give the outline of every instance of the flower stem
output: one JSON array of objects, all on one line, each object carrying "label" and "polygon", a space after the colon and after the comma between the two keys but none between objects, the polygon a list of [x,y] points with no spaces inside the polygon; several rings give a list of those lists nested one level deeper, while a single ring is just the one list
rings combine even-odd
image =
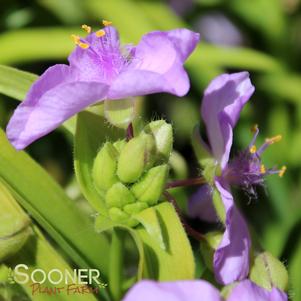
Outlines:
[{"label": "flower stem", "polygon": [[165,191],[163,194],[167,199],[174,207],[187,234],[199,241],[205,240],[206,239],[203,234],[200,233],[191,227],[185,220],[184,216],[183,216],[179,207],[177,204],[176,200],[174,198],[169,192]]},{"label": "flower stem", "polygon": [[197,178],[193,178],[181,180],[177,180],[169,183],[166,185],[166,189],[169,189],[179,187],[192,186],[197,185],[201,185],[206,183],[206,181],[203,177],[199,177]]},{"label": "flower stem", "polygon": [[134,137],[134,133],[132,121],[128,126],[126,132],[126,138],[128,142],[130,140]]},{"label": "flower stem", "polygon": [[114,229],[112,233],[112,239],[110,255],[109,270],[109,286],[113,300],[117,301],[121,299],[122,295],[122,289],[123,267],[123,256],[124,252],[123,245],[123,233],[120,231],[122,230]]}]

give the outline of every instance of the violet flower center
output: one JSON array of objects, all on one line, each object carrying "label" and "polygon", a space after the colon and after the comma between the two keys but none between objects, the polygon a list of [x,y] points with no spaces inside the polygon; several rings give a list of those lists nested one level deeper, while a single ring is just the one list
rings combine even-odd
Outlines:
[{"label": "violet flower center", "polygon": [[[87,55],[89,55],[97,66],[99,66],[99,71],[104,82],[111,83],[120,73],[126,69],[128,65],[132,62],[135,48],[129,45],[120,46],[119,42],[116,38],[112,32],[110,28],[111,22],[105,21],[104,25],[108,28],[99,30],[94,33],[98,39],[91,44],[88,39],[82,38],[78,36],[72,35],[72,37],[75,43],[87,52]],[[84,25],[81,27],[90,34],[91,32],[91,27]]]},{"label": "violet flower center", "polygon": [[284,166],[279,170],[275,168],[266,168],[262,161],[261,157],[262,153],[266,150],[268,146],[280,141],[282,139],[281,135],[266,139],[264,144],[257,150],[255,143],[259,132],[257,125],[251,130],[255,133],[254,134],[253,138],[247,149],[241,152],[228,163],[221,176],[226,179],[228,183],[232,185],[239,186],[246,190],[252,194],[254,194],[254,189],[252,188],[256,185],[262,185],[264,182],[264,177],[273,174],[277,174],[281,177],[283,176],[286,170],[286,166]]}]

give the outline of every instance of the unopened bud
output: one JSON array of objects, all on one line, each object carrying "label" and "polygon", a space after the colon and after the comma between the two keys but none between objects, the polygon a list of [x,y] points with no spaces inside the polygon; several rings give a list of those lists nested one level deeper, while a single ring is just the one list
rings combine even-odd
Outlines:
[{"label": "unopened bud", "polygon": [[158,158],[158,159],[162,159],[166,161],[169,159],[172,149],[173,143],[173,133],[172,126],[164,121],[165,120],[158,120],[150,123],[144,128],[145,133],[153,135],[156,145],[156,150]]},{"label": "unopened bud", "polygon": [[252,266],[250,270],[250,279],[258,285],[270,290],[274,287],[276,287],[284,291],[288,288],[288,273],[283,263],[276,258],[268,252],[263,252],[256,257]]},{"label": "unopened bud", "polygon": [[28,217],[19,206],[7,188],[0,181],[0,247],[0,261],[4,261],[3,260],[19,251],[23,246],[27,240],[32,231],[30,227],[30,220]]},{"label": "unopened bud", "polygon": [[165,164],[153,168],[148,171],[143,177],[140,181],[132,186],[131,190],[137,199],[142,202],[145,202],[151,206],[157,204],[158,201],[165,187],[168,174],[168,166]]},{"label": "unopened bud", "polygon": [[119,157],[117,170],[117,174],[120,180],[125,183],[132,183],[139,179],[143,172],[151,167],[154,161],[155,145],[154,139],[151,135],[143,134],[130,140],[122,149]]},{"label": "unopened bud", "polygon": [[113,143],[113,144],[115,148],[118,152],[119,154],[123,148],[126,144],[126,140],[124,138],[123,140],[119,140]]},{"label": "unopened bud", "polygon": [[98,153],[95,159],[92,172],[92,175],[96,189],[102,191],[107,191],[114,183],[118,182],[118,178],[116,174],[118,156],[118,152],[114,146],[110,142],[106,142]]},{"label": "unopened bud", "polygon": [[125,207],[124,205],[124,211],[129,214],[133,215],[138,213],[147,208],[148,208],[148,204],[144,202],[137,202],[135,203],[126,205]]},{"label": "unopened bud", "polygon": [[125,205],[130,204],[135,202],[135,198],[131,191],[123,184],[119,182],[113,185],[107,192],[105,198],[106,204],[108,208],[114,207],[123,208]]},{"label": "unopened bud", "polygon": [[116,222],[122,223],[123,224],[127,222],[129,220],[130,216],[130,215],[126,213],[122,210],[119,208],[114,207],[110,209],[109,210],[109,215],[111,219],[112,220]]}]

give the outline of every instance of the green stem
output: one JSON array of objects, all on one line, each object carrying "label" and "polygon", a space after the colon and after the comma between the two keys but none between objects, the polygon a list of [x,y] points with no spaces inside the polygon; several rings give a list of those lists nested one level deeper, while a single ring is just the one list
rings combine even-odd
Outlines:
[{"label": "green stem", "polygon": [[124,250],[124,246],[123,244],[124,240],[124,236],[121,230],[114,229],[112,235],[112,240],[110,253],[109,272],[109,286],[113,300],[117,301],[121,300],[122,294],[122,288],[123,270]]}]

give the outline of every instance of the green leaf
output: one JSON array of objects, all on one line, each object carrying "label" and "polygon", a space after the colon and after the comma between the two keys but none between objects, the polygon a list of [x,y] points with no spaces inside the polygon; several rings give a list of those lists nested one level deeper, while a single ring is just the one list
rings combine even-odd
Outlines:
[{"label": "green leaf", "polygon": [[291,102],[295,104],[301,104],[301,76],[297,74],[274,74],[272,75],[265,75],[260,77],[259,84],[260,88],[264,91],[266,91],[270,94],[278,97],[274,97],[275,101],[283,100]]},{"label": "green leaf", "polygon": [[55,28],[32,28],[5,32],[0,35],[1,54],[0,59],[0,64],[13,64],[30,61],[34,61],[46,59],[53,59],[57,60],[62,59],[66,59],[68,55],[74,47],[74,42],[73,44],[70,38],[70,34],[82,34],[80,27],[68,28],[53,27]]},{"label": "green leaf", "polygon": [[99,233],[117,228],[123,229],[123,230],[127,231],[134,241],[135,244],[138,252],[139,258],[137,273],[137,281],[141,280],[143,276],[147,277],[149,275],[148,268],[146,265],[145,261],[145,257],[143,245],[142,241],[140,237],[136,231],[129,227],[113,222],[105,217],[99,215],[96,219],[95,226],[95,230]]},{"label": "green leaf", "polygon": [[[149,269],[149,274],[151,277],[160,281],[169,281],[183,279],[193,279],[194,277],[195,265],[192,250],[189,241],[177,214],[171,204],[164,202],[155,207],[166,247],[165,251],[158,243],[158,238],[154,238],[154,236],[149,234],[145,227],[141,226],[136,229],[144,244],[145,256],[146,264]],[[144,222],[146,224],[146,216]],[[147,222],[153,222],[151,220]]]},{"label": "green leaf", "polygon": [[22,248],[31,233],[30,224],[30,220],[16,202],[9,191],[0,180],[0,200],[1,198],[0,207],[0,262],[6,258],[10,256]]},{"label": "green leaf", "polygon": [[283,36],[285,32],[285,28],[286,22],[283,7],[284,4],[278,0],[253,0],[252,2],[248,1],[232,0],[225,3],[230,7],[230,9],[244,20],[252,27],[269,39],[270,45],[274,45],[270,42],[276,42],[277,44],[282,41]]},{"label": "green leaf", "polygon": [[275,257],[269,252],[263,252],[256,256],[253,264],[250,269],[250,279],[255,283],[269,290],[270,290],[274,287],[276,287],[283,291],[287,290],[288,286],[288,273],[283,263]]},{"label": "green leaf", "polygon": [[290,259],[289,262],[289,266],[290,284],[293,294],[292,293],[293,297],[292,300],[295,301],[300,301],[301,299],[301,285],[300,287],[301,279],[300,267],[301,265],[301,241],[299,237],[299,242],[297,247],[293,255]]},{"label": "green leaf", "polygon": [[136,215],[135,216],[135,217],[143,226],[147,232],[156,242],[163,250],[166,250],[167,248],[166,242],[162,232],[161,226],[159,218],[157,211],[155,207],[151,207],[147,209],[142,211]]},{"label": "green leaf", "polygon": [[107,269],[107,261],[99,254],[106,254],[109,248],[107,238],[101,235],[97,235],[93,228],[89,219],[78,209],[73,201],[67,197],[63,190],[59,186],[48,174],[23,151],[18,152],[9,144],[3,131],[0,129],[0,179],[10,187],[15,198],[59,245],[70,258],[77,264],[82,267],[88,267],[99,268],[105,276]]},{"label": "green leaf", "polygon": [[103,117],[90,112],[82,112],[78,114],[76,130],[74,141],[74,159],[75,171],[78,182],[85,197],[95,209],[105,215],[106,209],[104,199],[96,189],[93,181],[92,174],[93,164],[99,149],[104,143],[107,136],[114,141],[118,139],[125,132],[109,126]]},{"label": "green leaf", "polygon": [[26,94],[30,87],[33,83],[38,77],[34,74],[27,72],[22,71],[11,67],[0,65],[0,93],[7,95],[18,100],[22,100],[25,98]]}]

